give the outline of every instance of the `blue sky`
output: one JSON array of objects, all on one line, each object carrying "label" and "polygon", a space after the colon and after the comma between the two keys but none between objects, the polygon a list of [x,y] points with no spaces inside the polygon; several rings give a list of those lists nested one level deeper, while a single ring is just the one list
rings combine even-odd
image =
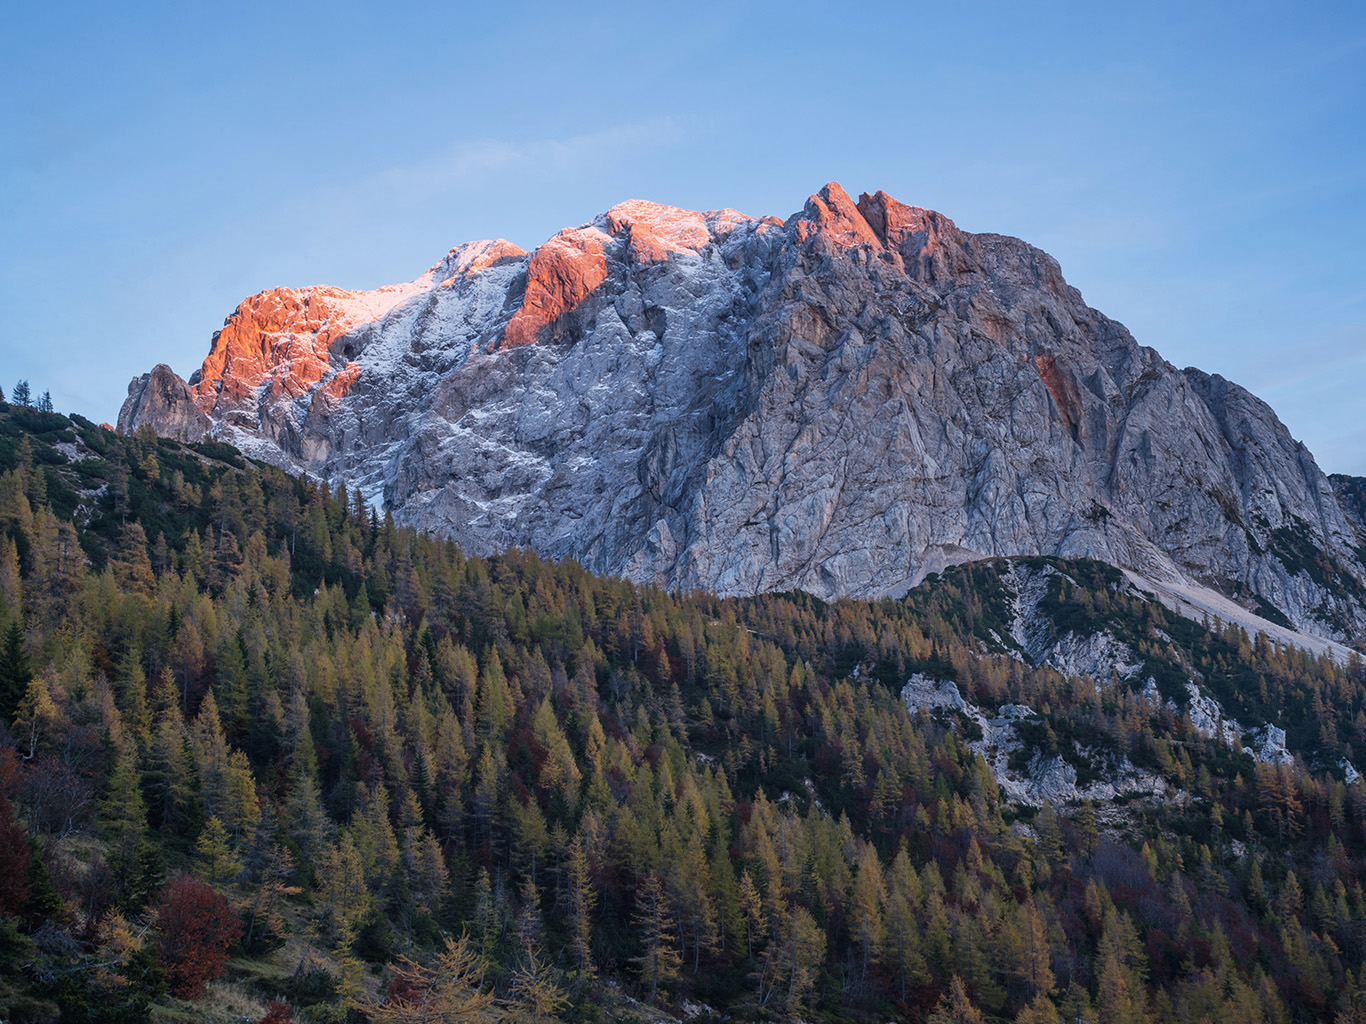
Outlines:
[{"label": "blue sky", "polygon": [[461,240],[502,236],[528,247],[627,198],[788,216],[828,179],[943,211],[966,229],[1016,234],[1052,252],[1084,297],[1175,363],[1222,373],[1266,398],[1329,471],[1366,473],[1366,5],[1357,4],[971,3],[901,4],[444,4],[398,11],[390,4],[28,4],[10,11],[0,41],[0,387],[24,376],[64,409],[113,420],[132,376],[163,360],[186,376],[202,361],[212,332],[242,298],[267,286],[327,283],[356,289],[412,279]]}]

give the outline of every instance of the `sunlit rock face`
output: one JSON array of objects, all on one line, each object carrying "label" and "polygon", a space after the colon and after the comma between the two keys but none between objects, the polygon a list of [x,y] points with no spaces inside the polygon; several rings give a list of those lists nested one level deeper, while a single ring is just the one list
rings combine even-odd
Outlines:
[{"label": "sunlit rock face", "polygon": [[[213,434],[260,458],[355,488],[403,521],[445,533],[476,553],[518,545],[653,584],[739,594],[800,588],[824,597],[897,595],[947,563],[993,554],[1090,555],[1156,578],[1204,582],[1248,604],[1272,605],[1303,629],[1347,639],[1366,638],[1360,524],[1346,517],[1328,480],[1262,401],[1219,377],[1175,368],[1083,301],[1050,256],[1012,237],[962,232],[947,217],[876,194],[853,199],[830,183],[788,221],[625,202],[585,226],[564,230],[529,254],[506,242],[467,243],[412,283],[364,293],[328,288],[268,291],[245,301],[229,318],[189,387]],[[157,404],[129,400],[120,427],[175,428]]]}]

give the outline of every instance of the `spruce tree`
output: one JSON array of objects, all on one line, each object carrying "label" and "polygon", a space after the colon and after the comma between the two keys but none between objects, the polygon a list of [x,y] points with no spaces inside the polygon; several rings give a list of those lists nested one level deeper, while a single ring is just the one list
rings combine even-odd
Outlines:
[{"label": "spruce tree", "polygon": [[109,858],[114,869],[116,879],[126,893],[135,884],[143,866],[143,849],[147,826],[146,810],[140,787],[140,778],[132,754],[118,754],[109,781],[108,791],[101,809],[110,848]]},{"label": "spruce tree", "polygon": [[11,620],[0,643],[0,718],[6,725],[13,722],[33,676],[29,657],[24,648],[24,631],[16,617]]},{"label": "spruce tree", "polygon": [[214,888],[232,881],[241,871],[242,865],[233,852],[228,831],[217,817],[211,817],[196,843],[196,851],[200,859],[200,875]]}]

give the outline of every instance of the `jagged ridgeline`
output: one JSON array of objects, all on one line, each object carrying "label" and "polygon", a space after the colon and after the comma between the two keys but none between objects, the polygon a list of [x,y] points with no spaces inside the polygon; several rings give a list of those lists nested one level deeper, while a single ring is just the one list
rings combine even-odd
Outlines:
[{"label": "jagged ridgeline", "polygon": [[0,1015],[9,1020],[661,1020],[663,1015],[812,1020],[1271,1021],[1350,1019],[1363,993],[1366,842],[1366,682],[1360,661],[1310,657],[1214,621],[1207,627],[1170,613],[1109,566],[1082,560],[1001,559],[955,567],[896,600],[824,602],[800,593],[729,599],[665,593],[517,551],[485,558],[387,520],[346,493],[249,461],[227,446],[112,434],[82,418],[0,408],[0,858]]},{"label": "jagged ridgeline", "polygon": [[701,213],[632,199],[528,252],[504,241],[460,245],[413,281],[361,293],[330,287],[266,290],[241,302],[212,336],[207,356],[186,381],[164,364],[131,380],[118,425],[184,439],[216,438],[277,466],[340,482],[392,510],[396,521],[455,538],[469,553],[492,554],[515,546],[645,584],[737,596],[796,589],[828,599],[898,597],[945,565],[997,556],[1095,557],[1143,578],[1142,586],[1298,644],[1366,644],[1366,531],[1360,479],[1327,477],[1266,403],[1220,375],[1174,366],[1082,299],[1053,257],[1018,238],[962,231],[947,217],[876,192],[855,199],[832,181],[785,221],[724,210]]}]

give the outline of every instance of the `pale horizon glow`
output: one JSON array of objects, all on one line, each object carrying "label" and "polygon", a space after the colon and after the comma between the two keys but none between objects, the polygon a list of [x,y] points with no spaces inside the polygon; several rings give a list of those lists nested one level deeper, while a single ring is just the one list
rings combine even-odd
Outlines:
[{"label": "pale horizon glow", "polygon": [[826,180],[942,211],[965,229],[1017,235],[1051,253],[1086,300],[1178,366],[1194,365],[1243,384],[1270,404],[1327,471],[1366,475],[1366,254],[1366,9],[1353,4],[955,5],[821,4],[696,3],[680,9],[511,3],[492,10],[457,5],[400,17],[384,5],[30,5],[9,15],[0,55],[0,388],[25,378],[64,410],[113,421],[131,378],[164,361],[185,377],[198,367],[221,320],[245,297],[270,287],[327,284],[356,291],[413,280],[458,243],[501,236],[527,249],[628,199],[787,218]]}]

